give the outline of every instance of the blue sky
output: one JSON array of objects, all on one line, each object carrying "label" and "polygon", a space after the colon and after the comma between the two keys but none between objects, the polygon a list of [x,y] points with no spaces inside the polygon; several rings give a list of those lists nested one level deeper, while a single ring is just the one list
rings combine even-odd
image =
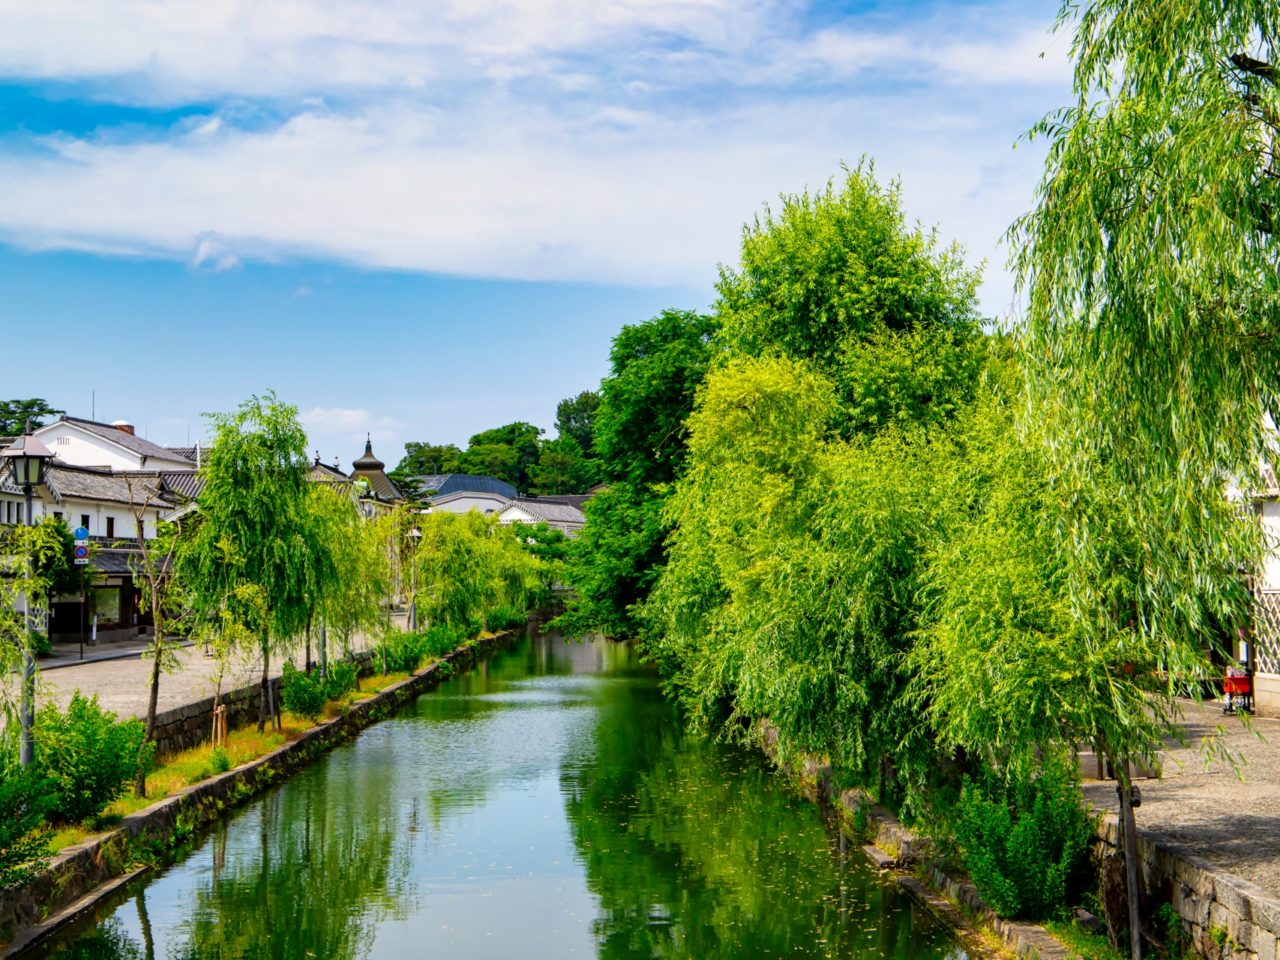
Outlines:
[{"label": "blue sky", "polygon": [[387,0],[371,5],[310,0],[210,0],[197,4],[120,0],[63,0],[6,8],[0,42],[0,349],[6,359],[0,397],[42,396],[78,415],[89,415],[92,391],[99,419],[130,419],[157,441],[177,444],[203,434],[202,411],[229,409],[250,393],[272,388],[301,409],[315,448],[349,463],[370,431],[383,458],[394,464],[406,439],[464,443],[471,432],[520,418],[551,428],[556,401],[599,382],[613,333],[666,307],[704,307],[713,302],[717,263],[733,264],[742,224],[777,194],[816,186],[867,154],[883,176],[901,176],[909,212],[988,262],[983,307],[994,316],[1015,308],[1000,235],[1030,205],[1043,154],[1015,141],[1036,118],[1068,101],[1067,35],[1050,35],[1056,3],[804,3],[799,0]]}]

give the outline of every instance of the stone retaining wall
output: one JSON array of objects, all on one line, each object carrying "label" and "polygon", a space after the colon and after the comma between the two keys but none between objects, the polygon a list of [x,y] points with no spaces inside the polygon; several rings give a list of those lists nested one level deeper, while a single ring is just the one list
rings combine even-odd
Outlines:
[{"label": "stone retaining wall", "polygon": [[352,704],[344,714],[313,727],[294,740],[258,759],[184,789],[126,818],[113,830],[61,851],[32,883],[24,887],[0,891],[0,957],[7,958],[31,946],[71,917],[56,916],[63,907],[77,902],[114,877],[124,874],[137,860],[160,859],[172,853],[174,836],[192,836],[194,831],[218,818],[226,808],[249,798],[310,761],[313,757],[354,736],[358,731],[392,714],[395,710],[513,640],[518,634],[510,631],[455,650],[440,661],[365,700]]},{"label": "stone retaining wall", "polygon": [[[202,745],[211,738],[214,698],[211,696],[202,700],[157,713],[155,732],[156,754],[161,758]],[[255,683],[222,694],[221,702],[227,707],[229,732],[257,722],[259,709],[260,683]],[[357,663],[360,675],[365,676],[372,672],[372,654],[366,650],[352,655],[351,659]],[[275,676],[269,680],[275,704],[280,705],[280,676]]]},{"label": "stone retaining wall", "polygon": [[[1152,916],[1162,903],[1173,903],[1197,953],[1213,960],[1277,960],[1280,955],[1280,900],[1255,884],[1227,872],[1200,858],[1187,848],[1156,833],[1140,828],[1137,832],[1144,919],[1156,929]],[[1119,834],[1117,816],[1110,814],[1104,817],[1099,826],[1099,853],[1105,856],[1116,852]]]}]

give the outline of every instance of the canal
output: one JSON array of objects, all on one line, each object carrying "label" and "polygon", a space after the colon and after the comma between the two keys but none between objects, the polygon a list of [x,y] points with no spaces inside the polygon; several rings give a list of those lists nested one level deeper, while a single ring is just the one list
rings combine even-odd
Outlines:
[{"label": "canal", "polygon": [[793,795],[756,754],[683,734],[653,675],[628,647],[600,641],[573,644],[553,635],[528,638],[446,684],[231,814],[183,859],[143,878],[35,955],[90,960],[432,958],[824,958],[962,960],[966,954],[914,902],[878,877],[825,827],[818,809]]}]

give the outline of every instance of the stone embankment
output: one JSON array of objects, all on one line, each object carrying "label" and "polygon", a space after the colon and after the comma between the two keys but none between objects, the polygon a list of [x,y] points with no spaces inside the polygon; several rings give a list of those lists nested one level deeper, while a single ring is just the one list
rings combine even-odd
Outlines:
[{"label": "stone embankment", "polygon": [[[160,862],[194,837],[196,830],[218,818],[226,808],[249,798],[404,705],[513,640],[518,635],[511,631],[459,648],[437,662],[367,700],[355,702],[338,718],[324,721],[269,754],[191,786],[123,819],[113,830],[61,851],[33,882],[23,887],[0,892],[0,945],[0,958],[12,957],[62,927],[116,888],[115,880],[136,869],[139,863]],[[202,729],[207,740],[211,725],[206,722]]]}]

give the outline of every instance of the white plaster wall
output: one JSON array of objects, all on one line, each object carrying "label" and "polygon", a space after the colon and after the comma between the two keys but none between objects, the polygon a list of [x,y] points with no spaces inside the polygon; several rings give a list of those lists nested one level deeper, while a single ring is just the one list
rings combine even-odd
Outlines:
[{"label": "white plaster wall", "polygon": [[500,511],[508,502],[505,498],[495,494],[477,493],[454,494],[444,500],[433,502],[430,508],[431,512],[444,512],[464,514],[474,509],[484,514]]},{"label": "white plaster wall", "polygon": [[[88,514],[90,520],[88,529],[91,536],[107,536],[107,518],[114,518],[114,536],[119,539],[136,539],[136,524],[133,514],[125,504],[118,505],[65,498],[61,503],[45,502],[36,497],[33,501],[33,512],[37,520],[46,515],[61,513],[68,526],[73,530],[80,525],[82,515]],[[17,505],[24,503],[22,498],[0,493],[0,523],[10,522],[10,516],[16,523]],[[144,522],[144,536],[150,538],[155,536],[155,524],[160,512],[156,510],[148,510]],[[7,504],[14,504],[12,512]]]},{"label": "white plaster wall", "polygon": [[107,466],[115,470],[136,470],[141,468],[141,457],[111,444],[69,423],[57,422],[36,431],[37,437],[45,443],[61,462],[76,466]]}]

